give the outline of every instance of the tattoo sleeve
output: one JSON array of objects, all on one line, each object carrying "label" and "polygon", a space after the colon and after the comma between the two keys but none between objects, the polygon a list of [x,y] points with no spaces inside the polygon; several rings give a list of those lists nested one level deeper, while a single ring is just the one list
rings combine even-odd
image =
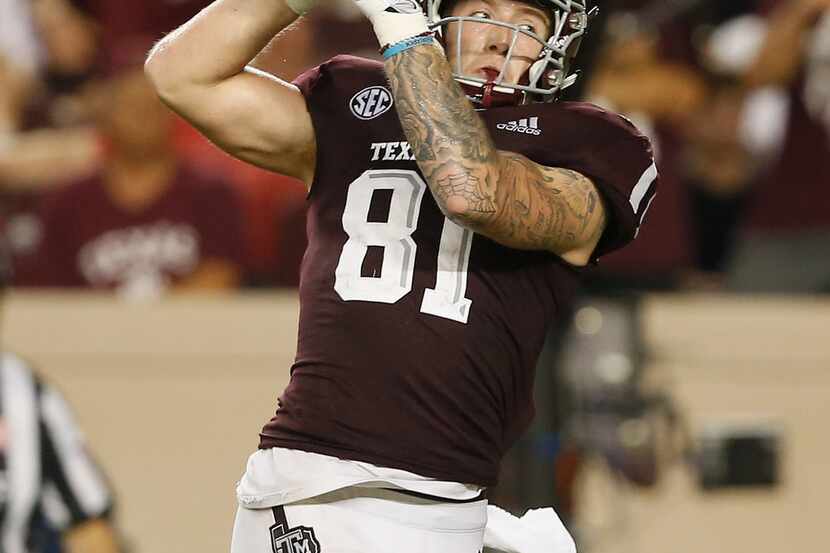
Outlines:
[{"label": "tattoo sleeve", "polygon": [[484,124],[452,76],[450,67],[441,49],[431,45],[422,45],[407,50],[387,60],[385,66],[391,85],[399,118],[420,168],[436,201],[444,214],[459,224],[510,247],[532,250],[549,250],[561,255],[587,244],[593,249],[605,227],[605,215],[601,200],[591,180],[574,171],[541,166],[519,154],[497,150]]}]

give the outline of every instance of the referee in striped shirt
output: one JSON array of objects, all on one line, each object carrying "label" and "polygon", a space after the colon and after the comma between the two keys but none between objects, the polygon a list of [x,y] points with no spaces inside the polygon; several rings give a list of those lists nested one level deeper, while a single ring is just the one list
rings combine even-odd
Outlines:
[{"label": "referee in striped shirt", "polygon": [[[104,477],[87,452],[83,438],[66,403],[56,390],[39,379],[25,362],[16,356],[0,351],[0,553],[119,553],[119,547],[115,532],[108,520],[112,507],[112,497]],[[10,267],[8,256],[0,240],[0,297],[9,279]]]}]

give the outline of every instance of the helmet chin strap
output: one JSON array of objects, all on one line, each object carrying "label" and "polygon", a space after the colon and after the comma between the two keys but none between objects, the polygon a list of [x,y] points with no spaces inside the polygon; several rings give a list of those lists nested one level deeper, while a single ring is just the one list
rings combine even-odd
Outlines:
[{"label": "helmet chin strap", "polygon": [[[528,92],[498,85],[493,82],[482,83],[455,76],[456,83],[458,82],[466,96],[474,103],[486,108],[525,104],[528,100]],[[558,79],[557,94],[573,85],[579,76],[578,72],[562,78],[562,71],[556,71],[549,78],[551,85],[555,85]]]},{"label": "helmet chin strap", "polygon": [[524,98],[524,93],[507,87],[503,87],[490,82],[484,84],[460,78],[455,78],[459,84],[467,97],[474,103],[486,108],[497,107],[521,104]]},{"label": "helmet chin strap", "polygon": [[483,86],[482,105],[483,107],[488,108],[493,107],[494,102],[496,99],[495,85],[492,83],[488,83]]}]

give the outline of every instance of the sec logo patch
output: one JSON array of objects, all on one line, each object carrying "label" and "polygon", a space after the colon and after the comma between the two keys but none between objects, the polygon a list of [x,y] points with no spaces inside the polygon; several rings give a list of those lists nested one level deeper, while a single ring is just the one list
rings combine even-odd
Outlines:
[{"label": "sec logo patch", "polygon": [[355,94],[349,102],[352,113],[358,118],[363,120],[367,120],[375,118],[387,112],[393,105],[393,100],[391,92],[387,88],[380,86],[372,86],[364,89]]}]

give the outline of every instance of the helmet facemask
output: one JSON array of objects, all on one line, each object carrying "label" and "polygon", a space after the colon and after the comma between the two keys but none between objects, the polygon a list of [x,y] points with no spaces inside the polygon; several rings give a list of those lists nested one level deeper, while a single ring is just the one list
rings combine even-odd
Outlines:
[{"label": "helmet facemask", "polygon": [[[493,19],[486,19],[469,16],[441,16],[442,4],[446,5],[448,0],[426,0],[428,25],[441,36],[445,49],[454,50],[455,58],[452,69],[454,78],[461,84],[470,99],[487,107],[499,104],[523,104],[535,101],[554,101],[561,91],[570,86],[576,81],[576,75],[569,75],[570,63],[577,51],[588,24],[587,0],[537,0],[534,4],[548,13],[551,21],[550,36],[544,37],[523,28],[519,25]],[[499,75],[490,81],[478,75],[469,75],[462,72],[463,63],[462,38],[469,23],[494,25],[511,30],[510,44],[503,61]],[[505,82],[505,73],[514,55],[516,45],[521,34],[538,43],[542,51],[518,84]],[[445,26],[456,22],[458,27],[454,44],[449,44],[450,39]]]}]

